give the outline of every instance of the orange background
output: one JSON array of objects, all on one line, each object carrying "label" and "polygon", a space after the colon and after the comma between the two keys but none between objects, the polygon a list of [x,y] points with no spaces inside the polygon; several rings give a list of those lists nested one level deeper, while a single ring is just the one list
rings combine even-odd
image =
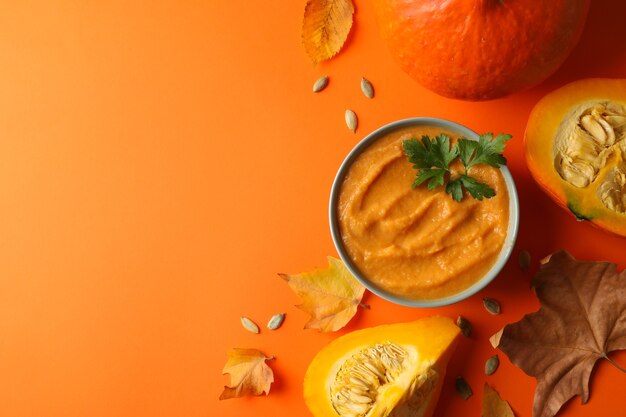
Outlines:
[{"label": "orange background", "polygon": [[[365,300],[372,310],[362,310],[341,333],[378,324],[405,321],[432,314],[466,315],[476,327],[472,339],[463,341],[449,369],[450,378],[463,373],[477,394],[465,402],[456,397],[449,378],[438,409],[438,416],[479,416],[482,385],[486,379],[509,401],[519,416],[530,417],[535,381],[510,364],[503,353],[501,369],[488,379],[482,373],[484,360],[494,353],[486,338],[539,305],[528,288],[532,273],[520,273],[516,259],[520,249],[528,249],[536,260],[562,247],[585,259],[613,261],[626,268],[626,241],[578,222],[548,199],[530,178],[522,156],[522,138],[529,110],[543,94],[569,81],[590,76],[626,77],[625,4],[622,0],[594,0],[582,41],[560,71],[539,87],[504,100],[469,104],[438,97],[417,85],[396,67],[377,33],[370,2],[358,0],[355,26],[343,52],[330,62],[313,67],[300,46],[300,27],[305,1],[29,1],[3,2],[0,22],[0,416],[11,416],[309,416],[302,399],[302,379],[308,363],[319,349],[338,335],[302,330],[307,317],[293,305],[299,302],[276,272],[294,273],[325,265],[325,256],[335,254],[327,222],[327,202],[332,178],[345,155],[365,134],[390,121],[413,116],[447,117],[478,131],[510,132],[515,137],[505,151],[521,197],[521,230],[512,261],[498,278],[478,296],[449,307],[424,310],[396,306],[367,293]],[[228,349],[251,346],[277,358],[271,362],[276,380],[268,397],[217,401],[227,377],[220,374]],[[624,415],[624,375],[602,360],[592,378],[591,402],[583,407],[576,398],[567,405],[562,416]],[[281,330],[253,335],[240,328],[239,317],[245,314],[262,325],[276,312],[288,313]],[[481,296],[492,296],[502,301],[503,315],[493,318],[482,309]],[[353,108],[361,118],[357,135],[347,130],[342,119],[345,108]],[[376,86],[376,98],[368,101],[359,90],[360,76],[367,76]],[[330,86],[321,95],[311,93],[312,82],[324,73],[331,76]],[[626,353],[613,354],[615,360],[626,365]]]}]

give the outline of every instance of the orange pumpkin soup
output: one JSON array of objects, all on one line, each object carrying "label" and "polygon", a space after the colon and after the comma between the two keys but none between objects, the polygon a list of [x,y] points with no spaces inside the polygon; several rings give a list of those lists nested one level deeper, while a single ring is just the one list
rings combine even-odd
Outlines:
[{"label": "orange pumpkin soup", "polygon": [[[339,227],[345,249],[362,274],[376,286],[390,293],[409,299],[435,299],[457,294],[478,281],[493,265],[502,248],[508,228],[508,194],[504,179],[499,169],[483,164],[471,167],[470,175],[494,188],[496,194],[493,198],[477,201],[467,194],[460,204],[445,193],[445,186],[430,191],[424,186],[412,188],[416,172],[403,151],[402,141],[427,135],[433,137],[445,132],[455,143],[459,135],[439,128],[421,126],[401,129],[384,136],[368,147],[351,165],[341,186],[338,208]],[[453,173],[464,169],[456,160],[451,167]]]}]

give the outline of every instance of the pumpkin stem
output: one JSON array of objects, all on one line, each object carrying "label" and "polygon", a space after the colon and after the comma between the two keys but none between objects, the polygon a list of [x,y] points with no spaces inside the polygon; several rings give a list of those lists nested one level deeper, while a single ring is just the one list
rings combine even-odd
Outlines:
[{"label": "pumpkin stem", "polygon": [[608,357],[606,353],[603,353],[602,356],[610,363],[619,370],[625,373],[626,373],[626,369],[623,368],[616,363],[611,359]]}]

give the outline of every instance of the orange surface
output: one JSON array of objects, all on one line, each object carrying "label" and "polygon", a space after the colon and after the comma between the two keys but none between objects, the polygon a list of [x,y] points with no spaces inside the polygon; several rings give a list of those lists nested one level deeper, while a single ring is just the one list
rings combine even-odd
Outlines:
[{"label": "orange surface", "polygon": [[[335,254],[327,224],[327,201],[333,176],[347,152],[368,132],[390,121],[412,116],[447,117],[479,131],[509,132],[515,136],[506,153],[521,196],[522,221],[515,258],[522,247],[530,250],[535,260],[562,247],[580,258],[612,260],[626,268],[626,241],[574,220],[545,196],[530,178],[522,157],[522,137],[529,110],[544,93],[569,81],[589,76],[626,77],[626,51],[623,46],[626,3],[620,0],[594,0],[582,41],[561,70],[541,86],[502,101],[467,103],[441,98],[421,88],[395,66],[376,31],[370,2],[357,1],[356,25],[344,52],[331,61],[314,68],[305,55],[299,41],[304,1],[273,2],[185,1],[25,1],[5,2],[0,13],[0,413],[1,417],[141,416],[307,416],[301,393],[305,367],[318,350],[337,335],[302,330],[307,317],[293,306],[299,302],[276,272],[300,272],[324,264],[326,255]],[[379,324],[405,321],[431,314],[465,315],[474,323],[475,335],[461,344],[448,375],[464,374],[477,393],[465,403],[455,395],[448,380],[437,415],[445,417],[479,416],[484,359],[493,354],[486,337],[538,305],[528,286],[531,274],[522,274],[513,260],[491,286],[473,298],[446,308],[419,310],[393,305],[369,294],[365,299],[372,309],[361,311],[343,332]],[[275,383],[268,397],[217,401],[226,379],[220,372],[231,347],[256,347],[274,356]],[[583,407],[576,398],[567,405],[562,416],[625,416],[623,394],[625,376],[603,360],[593,375],[591,401]],[[489,380],[510,403],[520,417],[530,417],[535,382],[501,356],[502,366]],[[239,315],[246,315],[263,325],[276,312],[288,313],[283,329],[249,334],[239,326]],[[492,318],[481,307],[483,294],[502,300],[504,314]],[[361,124],[355,136],[343,124],[343,110],[349,106],[359,114]],[[357,88],[362,75],[376,85],[376,98],[368,101]],[[332,76],[328,89],[318,96],[310,92],[313,81],[323,73]],[[615,360],[626,365],[626,353],[613,354]]]}]

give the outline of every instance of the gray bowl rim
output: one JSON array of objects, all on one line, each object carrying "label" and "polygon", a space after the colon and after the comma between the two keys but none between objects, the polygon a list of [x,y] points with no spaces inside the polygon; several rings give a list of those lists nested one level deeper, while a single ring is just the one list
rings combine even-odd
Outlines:
[{"label": "gray bowl rim", "polygon": [[506,239],[496,261],[492,267],[483,277],[470,287],[459,293],[444,298],[423,300],[400,297],[374,285],[361,273],[345,250],[339,227],[337,208],[341,186],[350,166],[359,155],[372,144],[388,133],[408,127],[422,126],[439,127],[456,133],[468,139],[478,140],[479,135],[472,130],[458,123],[445,119],[430,117],[415,117],[396,121],[383,126],[370,133],[352,149],[342,163],[334,179],[331,189],[329,207],[329,222],[332,239],[340,257],[353,276],[366,287],[369,291],[382,298],[393,303],[409,307],[424,308],[438,307],[453,304],[471,297],[483,289],[497,277],[510,257],[517,238],[519,226],[519,202],[515,183],[509,169],[505,166],[500,167],[509,195],[509,222]]}]

